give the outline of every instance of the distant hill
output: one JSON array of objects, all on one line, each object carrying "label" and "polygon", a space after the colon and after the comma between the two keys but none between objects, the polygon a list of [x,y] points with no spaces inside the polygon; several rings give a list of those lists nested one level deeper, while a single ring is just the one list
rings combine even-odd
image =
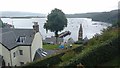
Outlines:
[{"label": "distant hill", "polygon": [[45,14],[37,13],[26,12],[22,12],[12,11],[2,11],[4,12],[0,12],[0,17],[20,17],[33,16],[45,17],[46,15]]},{"label": "distant hill", "polygon": [[93,21],[98,21],[111,23],[116,22],[118,18],[118,10],[113,10],[109,12],[96,12],[90,13],[76,14],[66,14],[66,17],[69,18],[92,18]]}]

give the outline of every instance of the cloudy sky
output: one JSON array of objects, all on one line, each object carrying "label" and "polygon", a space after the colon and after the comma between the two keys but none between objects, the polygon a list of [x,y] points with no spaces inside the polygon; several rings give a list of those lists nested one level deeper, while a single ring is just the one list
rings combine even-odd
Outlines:
[{"label": "cloudy sky", "polygon": [[64,13],[69,14],[80,13],[93,12],[97,12],[108,11],[113,10],[118,8],[118,3],[120,0],[0,0],[0,11],[20,11],[27,12],[42,13],[46,14],[50,13],[51,10],[55,8],[61,9]]}]

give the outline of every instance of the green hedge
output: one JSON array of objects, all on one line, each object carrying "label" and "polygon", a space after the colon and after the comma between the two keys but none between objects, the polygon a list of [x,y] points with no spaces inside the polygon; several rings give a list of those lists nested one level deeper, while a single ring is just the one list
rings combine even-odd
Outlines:
[{"label": "green hedge", "polygon": [[85,49],[76,57],[67,62],[61,63],[60,66],[67,66],[65,67],[70,66],[75,66],[79,64],[80,63],[81,63],[85,66],[87,67],[88,65],[88,68],[93,67],[91,68],[95,68],[92,66],[96,66],[102,63],[104,63],[116,56],[119,55],[120,50],[119,52],[120,46],[117,44],[120,44],[119,40],[120,38],[114,38],[109,40],[108,40],[105,42],[99,45],[90,47],[86,49]]}]

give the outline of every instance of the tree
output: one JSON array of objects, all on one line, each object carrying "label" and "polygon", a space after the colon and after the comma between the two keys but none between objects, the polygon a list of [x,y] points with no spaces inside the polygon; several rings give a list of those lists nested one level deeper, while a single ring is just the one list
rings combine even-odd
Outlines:
[{"label": "tree", "polygon": [[54,8],[56,9],[52,10],[50,14],[48,14],[46,22],[44,25],[44,29],[46,29],[46,31],[50,30],[50,31],[55,33],[56,41],[57,44],[58,32],[61,31],[66,27],[67,27],[67,20],[65,15],[60,9]]}]

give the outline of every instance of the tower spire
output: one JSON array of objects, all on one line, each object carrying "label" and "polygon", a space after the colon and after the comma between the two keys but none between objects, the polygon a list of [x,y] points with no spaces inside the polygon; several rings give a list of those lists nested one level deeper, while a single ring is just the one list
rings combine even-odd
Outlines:
[{"label": "tower spire", "polygon": [[78,36],[78,40],[82,40],[83,38],[83,33],[82,24],[80,24],[79,32]]}]

